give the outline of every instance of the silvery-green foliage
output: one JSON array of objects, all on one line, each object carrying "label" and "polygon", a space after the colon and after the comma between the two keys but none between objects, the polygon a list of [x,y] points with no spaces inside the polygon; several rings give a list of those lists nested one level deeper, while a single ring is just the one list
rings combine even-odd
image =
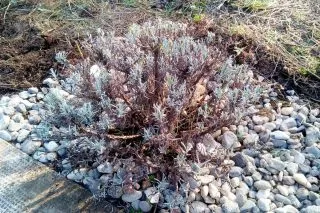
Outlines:
[{"label": "silvery-green foliage", "polygon": [[143,128],[143,138],[145,142],[146,142],[152,139],[155,133],[155,132],[154,128],[150,127],[146,128]]},{"label": "silvery-green foliage", "polygon": [[56,61],[61,64],[66,65],[67,65],[68,62],[67,57],[67,53],[65,51],[61,51],[57,53],[56,52],[55,59]]},{"label": "silvery-green foliage", "polygon": [[34,130],[34,131],[40,138],[44,140],[48,140],[52,137],[51,126],[48,122],[44,121],[42,121]]},{"label": "silvery-green foliage", "polygon": [[94,111],[91,103],[90,102],[88,103],[84,103],[80,108],[76,109],[75,113],[75,117],[79,123],[86,125],[90,125],[93,121],[94,115],[95,117],[95,113]]},{"label": "silvery-green foliage", "polygon": [[169,108],[170,107],[174,109],[178,112],[179,112],[184,105],[186,101],[186,83],[184,80],[182,83],[178,83],[178,80],[176,76],[172,76],[169,74],[168,73],[166,80],[167,79],[168,90],[169,89],[167,100]]},{"label": "silvery-green foliage", "polygon": [[164,122],[166,117],[165,110],[160,104],[154,104],[153,107],[153,111],[154,109],[153,115],[157,122],[158,121],[161,125]]}]

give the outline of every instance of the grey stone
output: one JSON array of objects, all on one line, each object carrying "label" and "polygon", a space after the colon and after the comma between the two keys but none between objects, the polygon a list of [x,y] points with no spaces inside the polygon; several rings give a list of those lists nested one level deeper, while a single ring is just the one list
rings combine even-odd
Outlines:
[{"label": "grey stone", "polygon": [[28,99],[29,98],[29,94],[28,91],[23,91],[19,93],[19,97],[23,99]]},{"label": "grey stone", "polygon": [[47,153],[46,156],[49,162],[50,160],[51,162],[57,160],[57,153],[53,152],[49,152],[51,153]]},{"label": "grey stone", "polygon": [[148,200],[151,204],[155,204],[159,202],[160,196],[160,192],[154,187],[151,187],[147,188],[144,192]]},{"label": "grey stone", "polygon": [[308,197],[310,201],[314,201],[318,199],[320,199],[320,195],[319,194],[312,191],[310,191]]},{"label": "grey stone", "polygon": [[314,146],[309,146],[311,147],[306,147],[305,151],[309,154],[311,154],[315,156],[315,158],[320,158],[320,149],[318,147]]},{"label": "grey stone", "polygon": [[140,208],[142,212],[150,212],[152,208],[152,204],[151,206],[147,201],[140,201],[139,204],[139,208]]},{"label": "grey stone", "polygon": [[253,115],[255,116],[252,116],[252,121],[257,125],[262,125],[270,120],[268,119],[270,118],[266,117],[257,115]]},{"label": "grey stone", "polygon": [[308,213],[319,213],[320,211],[320,206],[310,205],[312,206],[309,206],[301,210],[301,212]]},{"label": "grey stone", "polygon": [[113,173],[113,169],[112,165],[108,162],[104,162],[106,163],[100,164],[97,168],[97,170],[101,173],[111,174]]},{"label": "grey stone", "polygon": [[268,212],[266,211],[270,211],[271,207],[270,208],[271,202],[271,200],[267,199],[259,199],[257,203],[258,206],[260,210]]},{"label": "grey stone", "polygon": [[21,103],[25,105],[26,109],[28,110],[32,109],[32,108],[34,105],[34,103],[32,103],[28,100],[22,100]]},{"label": "grey stone", "polygon": [[234,133],[230,131],[226,131],[222,136],[222,146],[227,149],[229,149],[233,147],[238,141],[237,137]]},{"label": "grey stone", "polygon": [[285,196],[289,196],[289,192],[288,187],[289,186],[277,185],[277,188],[281,194]]},{"label": "grey stone", "polygon": [[201,183],[201,184],[206,185],[210,183],[214,180],[214,176],[212,175],[205,175],[203,176],[199,176],[197,177],[198,179]]},{"label": "grey stone", "polygon": [[311,167],[305,164],[299,164],[299,169],[301,173],[306,174],[310,172],[311,168]]},{"label": "grey stone", "polygon": [[235,162],[235,166],[242,167],[242,168],[246,167],[247,163],[247,160],[244,154],[242,153],[236,153],[231,159]]},{"label": "grey stone", "polygon": [[47,142],[49,143],[44,143],[44,146],[48,152],[53,152],[57,151],[57,150],[59,146],[57,143],[58,142],[52,141]]},{"label": "grey stone", "polygon": [[304,175],[300,173],[297,173],[293,175],[294,180],[298,183],[306,187],[307,188],[311,188],[311,185],[305,176],[306,175]]},{"label": "grey stone", "polygon": [[28,154],[32,154],[41,146],[41,142],[39,141],[25,140],[27,141],[24,141],[21,145],[21,150],[24,152]]},{"label": "grey stone", "polygon": [[35,115],[29,115],[28,118],[29,123],[33,125],[38,125],[41,121],[41,117],[39,115],[33,114]]},{"label": "grey stone", "polygon": [[252,134],[247,134],[243,141],[243,144],[246,146],[251,146],[255,144],[259,141],[259,135],[258,135],[255,133],[250,133]]},{"label": "grey stone", "polygon": [[301,124],[305,123],[307,120],[307,116],[304,114],[300,112],[300,113],[297,114],[296,118],[298,123]]},{"label": "grey stone", "polygon": [[284,115],[289,116],[294,110],[294,108],[292,107],[282,107],[281,110],[281,114]]},{"label": "grey stone", "polygon": [[226,202],[222,204],[222,208],[223,212],[228,213],[238,213],[238,212],[240,213],[240,210],[238,204],[235,202],[230,200],[226,200]]},{"label": "grey stone", "polygon": [[276,124],[272,122],[267,122],[269,123],[265,123],[263,126],[265,127],[265,129],[272,131],[276,129]]},{"label": "grey stone", "polygon": [[296,192],[296,197],[301,201],[307,199],[309,195],[309,191],[305,188],[299,188]]},{"label": "grey stone", "polygon": [[229,176],[232,177],[238,177],[242,175],[243,171],[244,170],[240,167],[237,167],[235,166],[231,168],[229,172]]},{"label": "grey stone", "polygon": [[298,164],[297,164],[293,162],[289,162],[287,165],[286,170],[290,173],[288,174],[292,175],[298,172],[299,167]]},{"label": "grey stone", "polygon": [[284,206],[280,208],[278,208],[274,210],[275,212],[276,213],[299,213],[299,212],[296,208],[291,205],[287,205],[285,206]]},{"label": "grey stone", "polygon": [[83,168],[82,169],[78,169],[74,170],[67,175],[67,178],[76,182],[82,182],[83,178],[84,178],[86,173],[87,173],[87,169]]},{"label": "grey stone", "polygon": [[283,171],[286,167],[286,164],[280,160],[273,158],[274,159],[270,159],[269,164],[269,166],[279,171]]},{"label": "grey stone", "polygon": [[0,139],[2,139],[8,142],[12,140],[12,137],[8,131],[4,130],[0,130]]},{"label": "grey stone", "polygon": [[288,197],[290,200],[292,205],[297,208],[300,208],[302,205],[298,199],[295,195],[291,193],[291,195],[290,193]]},{"label": "grey stone", "polygon": [[24,141],[26,138],[27,140],[27,138],[30,133],[30,131],[25,129],[21,129],[18,133],[17,139],[16,139],[18,143],[20,143]]},{"label": "grey stone", "polygon": [[209,188],[208,185],[203,185],[201,188],[201,193],[200,193],[203,198],[208,196],[209,192]]},{"label": "grey stone", "polygon": [[15,107],[6,107],[3,112],[4,114],[9,116],[13,116],[16,112],[14,108]]},{"label": "grey stone", "polygon": [[35,87],[32,87],[28,89],[28,93],[31,94],[35,94],[39,92],[39,89]]},{"label": "grey stone", "polygon": [[23,124],[21,123],[17,123],[12,120],[11,120],[9,124],[8,129],[10,132],[16,132],[20,130],[22,128]]},{"label": "grey stone", "polygon": [[23,114],[26,114],[27,110],[25,105],[21,103],[17,106],[16,107],[17,112],[19,112]]},{"label": "grey stone", "polygon": [[319,128],[315,127],[310,127],[306,129],[306,135],[305,140],[306,146],[312,146],[314,143],[319,142],[320,136],[320,132]]},{"label": "grey stone", "polygon": [[202,202],[198,201],[195,201],[191,203],[190,209],[190,213],[210,213],[210,210],[206,204]]},{"label": "grey stone", "polygon": [[271,184],[267,181],[263,180],[259,180],[259,181],[254,182],[254,187],[258,190],[263,190],[270,189],[272,188]]},{"label": "grey stone", "polygon": [[283,131],[287,131],[289,129],[297,126],[296,120],[293,118],[291,117],[286,119],[281,123],[280,128],[280,130]]},{"label": "grey stone", "polygon": [[244,204],[240,209],[240,212],[243,213],[248,212],[252,212],[252,210],[255,206],[256,207],[255,201],[254,203],[252,200],[247,200]]},{"label": "grey stone", "polygon": [[6,130],[10,123],[10,117],[2,114],[1,112],[0,115],[0,130]]},{"label": "grey stone", "polygon": [[273,139],[282,140],[286,140],[290,139],[290,137],[288,133],[282,131],[276,130],[278,131],[271,132],[271,138]]},{"label": "grey stone", "polygon": [[19,123],[23,121],[24,119],[21,113],[17,113],[13,115],[11,119],[16,122]]},{"label": "grey stone", "polygon": [[216,199],[216,198],[220,198],[220,193],[219,189],[214,185],[216,184],[210,183],[209,184],[209,193],[210,197]]},{"label": "grey stone", "polygon": [[291,201],[286,197],[280,194],[276,194],[275,196],[275,200],[276,200],[286,205],[291,205]]},{"label": "grey stone", "polygon": [[268,199],[271,194],[270,189],[267,189],[263,190],[258,190],[258,192],[256,194],[256,199]]},{"label": "grey stone", "polygon": [[48,78],[44,80],[43,83],[44,84],[48,86],[49,88],[53,88],[59,85],[59,82],[58,82],[51,78]]}]

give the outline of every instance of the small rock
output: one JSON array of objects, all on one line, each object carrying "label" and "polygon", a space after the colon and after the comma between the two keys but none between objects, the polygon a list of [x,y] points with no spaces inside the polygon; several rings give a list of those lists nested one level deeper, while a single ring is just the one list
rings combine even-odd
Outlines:
[{"label": "small rock", "polygon": [[41,117],[39,115],[35,114],[31,115],[29,115],[28,118],[28,122],[33,125],[38,125],[41,121]]},{"label": "small rock", "polygon": [[237,137],[234,133],[230,131],[226,131],[222,136],[222,146],[227,149],[229,149],[233,147],[238,141]]},{"label": "small rock", "polygon": [[257,190],[261,190],[272,189],[272,188],[271,184],[267,181],[263,180],[259,180],[260,181],[256,181],[254,184],[254,186]]},{"label": "small rock", "polygon": [[297,126],[297,123],[295,119],[291,117],[289,118],[288,118],[281,123],[280,128],[281,131],[287,131],[289,129]]},{"label": "small rock", "polygon": [[257,203],[258,206],[260,210],[267,212],[270,211],[271,207],[270,208],[271,202],[271,200],[269,199],[259,199]]},{"label": "small rock", "polygon": [[276,213],[299,213],[299,212],[296,208],[291,205],[286,205],[286,206],[279,208],[278,208],[274,210],[275,212]]},{"label": "small rock", "polygon": [[150,212],[152,208],[152,204],[151,206],[147,201],[141,201],[139,204],[139,208],[140,208],[142,212]]},{"label": "small rock", "polygon": [[301,201],[302,201],[308,198],[309,194],[309,191],[305,188],[298,188],[300,189],[296,190],[296,197]]},{"label": "small rock", "polygon": [[190,209],[190,213],[209,213],[211,212],[207,205],[204,203],[199,201],[195,201],[191,203]]},{"label": "small rock", "polygon": [[8,131],[4,130],[0,130],[0,139],[2,139],[8,142],[10,142],[12,139],[12,137]]},{"label": "small rock", "polygon": [[10,117],[2,114],[1,112],[0,115],[0,130],[6,130],[10,123]]},{"label": "small rock", "polygon": [[226,213],[238,213],[238,212],[240,213],[240,210],[238,204],[235,202],[230,200],[226,200],[226,201],[227,202],[223,203],[222,208],[223,212]]},{"label": "small rock", "polygon": [[284,115],[289,116],[294,110],[294,108],[292,107],[285,107],[281,108],[281,114]]},{"label": "small rock", "polygon": [[19,93],[19,97],[23,99],[28,99],[29,98],[29,94],[28,91],[23,91]]},{"label": "small rock", "polygon": [[41,146],[41,142],[39,141],[25,140],[27,141],[24,141],[21,145],[21,150],[26,153],[30,155],[31,154],[32,154]]},{"label": "small rock", "polygon": [[240,209],[240,212],[252,212],[253,208],[256,207],[255,201],[254,203],[252,200],[247,200],[244,204]]},{"label": "small rock", "polygon": [[35,87],[32,87],[28,89],[28,93],[33,94],[35,94],[39,92],[39,89]]},{"label": "small rock", "polygon": [[[151,187],[147,188],[144,192],[147,198],[150,203],[155,204],[159,202],[160,196],[160,192],[158,192],[158,190],[154,187]],[[190,197],[190,194],[189,195]]]},{"label": "small rock", "polygon": [[311,183],[309,183],[309,182],[305,176],[306,175],[300,174],[302,173],[297,173],[293,175],[294,180],[298,183],[306,187],[307,188],[311,188]]},{"label": "small rock", "polygon": [[119,199],[117,198],[119,198],[123,195],[123,191],[121,186],[113,185],[109,187],[108,186],[107,193],[107,194],[113,198]]},{"label": "small rock", "polygon": [[16,139],[18,143],[20,143],[24,141],[26,138],[27,140],[27,138],[30,133],[30,131],[25,129],[21,129],[18,133],[17,139]]},{"label": "small rock", "polygon": [[132,202],[138,200],[142,197],[142,192],[140,191],[136,191],[135,189],[135,191],[131,193],[127,193],[122,195],[122,200],[126,202]]},{"label": "small rock", "polygon": [[209,192],[209,187],[207,185],[203,185],[205,186],[202,186],[201,191],[201,195],[203,198],[208,196]]},{"label": "small rock", "polygon": [[255,115],[252,117],[252,121],[257,125],[262,125],[270,120],[269,119],[268,117],[259,116]]},{"label": "small rock", "polygon": [[112,165],[108,162],[107,162],[103,164],[100,164],[97,168],[97,170],[101,173],[111,174],[113,173],[113,169]]},{"label": "small rock", "polygon": [[275,200],[276,200],[286,205],[291,205],[291,201],[286,197],[282,195],[278,194],[275,195]]},{"label": "small rock", "polygon": [[319,128],[315,127],[310,127],[306,129],[306,135],[305,140],[306,146],[312,146],[314,143],[319,142],[320,136],[320,132]]},{"label": "small rock", "polygon": [[290,135],[289,137],[288,133],[281,131],[277,131],[279,130],[275,131],[271,133],[271,137],[272,139],[283,140],[288,140],[290,139]]},{"label": "small rock", "polygon": [[312,147],[306,147],[305,151],[309,154],[315,155],[313,156],[316,158],[320,158],[320,150],[319,148],[315,146],[310,146]]},{"label": "small rock", "polygon": [[59,82],[56,81],[51,78],[48,78],[44,80],[43,83],[44,84],[48,86],[49,88],[53,88],[59,85]]},{"label": "small rock", "polygon": [[240,167],[232,167],[229,172],[229,176],[232,177],[238,177],[242,175],[243,171],[244,170]]},{"label": "small rock", "polygon": [[269,164],[270,167],[275,169],[279,171],[283,171],[286,167],[285,163],[279,160],[272,158],[274,159],[270,159]]},{"label": "small rock", "polygon": [[287,186],[277,185],[277,188],[282,195],[287,196],[289,195],[288,187]]},{"label": "small rock", "polygon": [[235,162],[235,166],[244,168],[244,166],[245,168],[247,164],[247,160],[244,154],[240,153],[236,153],[231,159]]},{"label": "small rock", "polygon": [[74,170],[70,173],[67,176],[68,179],[78,182],[82,182],[82,178],[83,179],[85,175],[87,170],[83,168],[84,169],[78,169]]},{"label": "small rock", "polygon": [[47,143],[44,143],[44,146],[48,152],[53,152],[57,151],[57,150],[59,146],[55,141],[51,141]]},{"label": "small rock", "polygon": [[57,153],[53,152],[49,152],[51,153],[46,154],[46,156],[49,162],[50,160],[51,162],[56,160],[57,158]]},{"label": "small rock", "polygon": [[301,210],[301,212],[308,213],[319,213],[320,211],[320,206],[311,205],[313,206],[309,206]]},{"label": "small rock", "polygon": [[218,188],[212,183],[209,183],[209,194],[211,198],[215,199],[220,198],[220,192]]},{"label": "small rock", "polygon": [[210,183],[214,180],[214,176],[212,175],[205,175],[203,176],[199,176],[197,177],[199,181],[200,181],[202,185],[206,185]]},{"label": "small rock", "polygon": [[8,129],[10,132],[16,132],[20,130],[22,128],[23,124],[21,123],[17,123],[12,120],[11,120],[9,124]]}]

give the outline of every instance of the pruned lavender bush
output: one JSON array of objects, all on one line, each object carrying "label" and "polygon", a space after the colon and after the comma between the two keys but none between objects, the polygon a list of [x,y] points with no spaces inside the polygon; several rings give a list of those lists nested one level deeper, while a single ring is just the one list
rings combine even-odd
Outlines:
[{"label": "pruned lavender bush", "polygon": [[71,95],[61,94],[61,90],[53,89],[46,97],[47,108],[46,121],[46,127],[51,136],[56,129],[64,129],[63,134],[59,133],[59,137],[70,140],[69,154],[78,162],[99,160],[113,162],[117,159],[132,159],[135,164],[146,168],[145,176],[152,171],[160,171],[165,174],[175,174],[180,176],[184,173],[196,172],[200,162],[217,157],[218,152],[208,151],[206,145],[202,142],[207,133],[211,133],[220,128],[234,123],[240,119],[243,114],[248,103],[256,101],[259,96],[259,88],[251,83],[252,73],[246,65],[234,66],[231,58],[225,59],[211,43],[215,36],[209,32],[207,37],[199,39],[193,38],[187,24],[160,20],[147,22],[142,25],[132,25],[125,36],[117,36],[112,33],[106,33],[99,29],[96,36],[91,36],[82,44],[89,58],[76,65],[72,65],[62,60],[66,67],[68,75],[62,82],[64,90],[68,91]]}]

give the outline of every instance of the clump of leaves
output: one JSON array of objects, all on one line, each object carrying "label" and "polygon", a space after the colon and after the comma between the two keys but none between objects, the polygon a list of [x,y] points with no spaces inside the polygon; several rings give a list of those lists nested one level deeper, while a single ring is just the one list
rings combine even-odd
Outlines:
[{"label": "clump of leaves", "polygon": [[165,173],[177,171],[173,168],[185,166],[188,161],[197,161],[210,158],[210,154],[204,151],[199,153],[194,147],[203,147],[204,145],[197,146],[202,140],[204,136],[224,126],[228,126],[240,118],[248,102],[258,100],[259,89],[251,84],[251,71],[245,65],[237,66],[233,65],[232,59],[225,59],[217,49],[211,45],[214,35],[209,33],[206,38],[196,39],[191,36],[192,31],[187,24],[160,20],[147,22],[142,25],[132,25],[126,35],[120,38],[111,33],[106,33],[99,29],[96,36],[91,36],[82,44],[90,58],[77,65],[68,64],[67,68],[70,74],[62,83],[71,95],[67,99],[52,90],[47,96],[48,106],[51,124],[57,128],[66,127],[77,130],[77,134],[73,138],[80,137],[92,138],[88,141],[105,141],[98,150],[104,150],[98,155],[105,159],[132,157],[138,164],[143,164]]}]

